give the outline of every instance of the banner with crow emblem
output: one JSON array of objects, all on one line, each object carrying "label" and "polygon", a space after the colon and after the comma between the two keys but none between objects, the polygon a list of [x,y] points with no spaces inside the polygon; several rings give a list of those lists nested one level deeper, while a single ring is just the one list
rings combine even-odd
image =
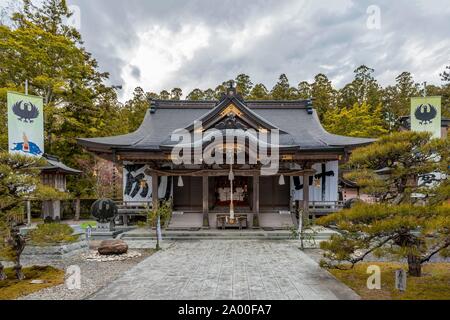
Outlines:
[{"label": "banner with crow emblem", "polygon": [[411,99],[411,130],[420,132],[424,131],[431,132],[435,138],[441,138],[441,97],[416,97]]},{"label": "banner with crow emblem", "polygon": [[8,119],[8,133],[9,149],[10,153],[19,153],[27,155],[41,157],[44,153],[44,136],[43,113],[43,100],[41,97],[33,96],[12,92],[8,92],[7,95]]}]

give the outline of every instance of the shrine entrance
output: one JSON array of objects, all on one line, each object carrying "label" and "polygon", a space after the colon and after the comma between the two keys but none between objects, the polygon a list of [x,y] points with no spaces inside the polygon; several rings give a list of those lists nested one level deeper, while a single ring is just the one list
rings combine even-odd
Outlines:
[{"label": "shrine entrance", "polygon": [[[236,209],[242,208],[240,209],[250,208],[251,204],[251,193],[250,195],[251,178],[249,177],[236,176],[233,182],[233,190],[231,190],[231,184],[229,178],[225,176],[212,177],[212,186],[214,186],[213,193],[213,205],[215,209],[222,209],[226,207],[230,208],[231,200],[233,198],[233,202]],[[230,196],[233,191],[233,197]]]}]

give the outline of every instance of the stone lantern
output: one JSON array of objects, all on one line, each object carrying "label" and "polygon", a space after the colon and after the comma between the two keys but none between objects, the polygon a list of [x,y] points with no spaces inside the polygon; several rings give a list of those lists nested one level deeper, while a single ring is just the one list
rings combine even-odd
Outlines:
[{"label": "stone lantern", "polygon": [[[45,154],[42,159],[46,159],[47,165],[41,168],[41,180],[42,184],[48,186],[52,187],[61,192],[66,192],[67,190],[66,180],[68,175],[78,175],[82,173],[82,172],[69,167],[62,163],[57,157]],[[47,200],[42,203],[43,219],[50,218],[53,220],[61,220],[61,200]]]}]

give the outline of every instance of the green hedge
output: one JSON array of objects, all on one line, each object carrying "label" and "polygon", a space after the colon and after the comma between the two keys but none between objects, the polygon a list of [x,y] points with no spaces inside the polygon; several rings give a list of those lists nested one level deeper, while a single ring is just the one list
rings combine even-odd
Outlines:
[{"label": "green hedge", "polygon": [[73,243],[78,241],[79,235],[73,235],[74,230],[69,226],[65,224],[51,223],[47,224],[42,224],[38,225],[36,229],[31,231],[29,234],[30,239],[32,244],[39,245],[57,244],[66,243]]}]

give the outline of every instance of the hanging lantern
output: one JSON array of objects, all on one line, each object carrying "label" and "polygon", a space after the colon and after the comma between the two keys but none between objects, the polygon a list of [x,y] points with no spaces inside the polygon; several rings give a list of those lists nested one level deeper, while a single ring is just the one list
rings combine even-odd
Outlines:
[{"label": "hanging lantern", "polygon": [[178,181],[178,187],[182,188],[183,186],[184,188],[184,183],[182,177],[183,176],[179,176]]},{"label": "hanging lantern", "polygon": [[143,178],[140,182],[140,186],[143,190],[146,186],[147,184],[147,181],[144,179]]},{"label": "hanging lantern", "polygon": [[319,178],[315,178],[314,181],[314,185],[316,188],[320,188],[321,186],[321,180]]},{"label": "hanging lantern", "polygon": [[286,184],[285,182],[285,178],[284,175],[281,175],[279,179],[279,185],[282,186]]}]

